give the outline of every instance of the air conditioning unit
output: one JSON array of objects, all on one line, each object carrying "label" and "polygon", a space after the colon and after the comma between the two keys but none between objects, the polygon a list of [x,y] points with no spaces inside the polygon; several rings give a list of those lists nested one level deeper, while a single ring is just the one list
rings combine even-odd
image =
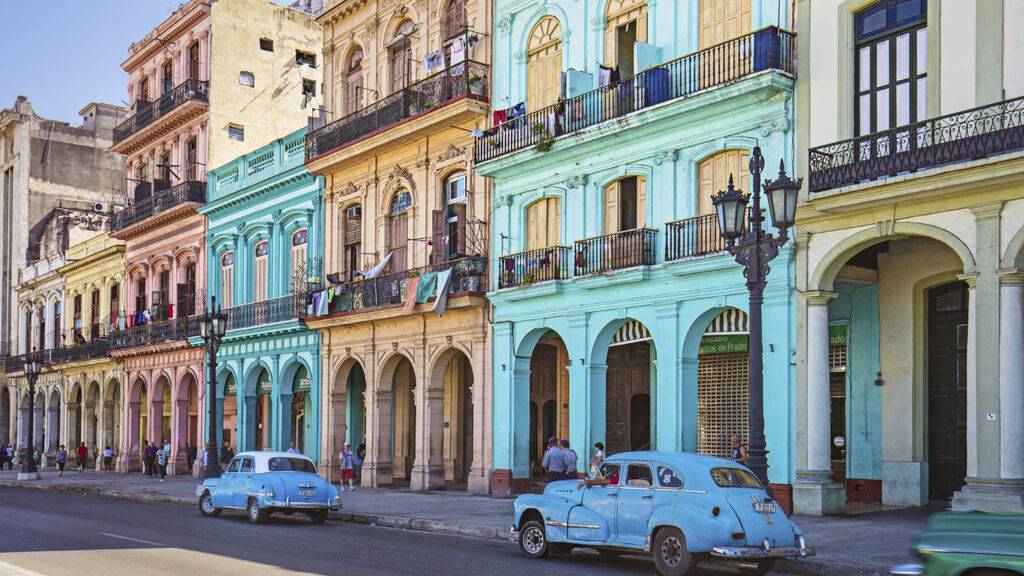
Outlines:
[{"label": "air conditioning unit", "polygon": [[93,209],[95,212],[104,213],[108,212],[109,208],[109,204],[107,203],[97,202],[93,204]]},{"label": "air conditioning unit", "polygon": [[345,213],[347,218],[360,218],[362,213],[360,205],[354,205],[356,206],[351,206],[346,209]]}]

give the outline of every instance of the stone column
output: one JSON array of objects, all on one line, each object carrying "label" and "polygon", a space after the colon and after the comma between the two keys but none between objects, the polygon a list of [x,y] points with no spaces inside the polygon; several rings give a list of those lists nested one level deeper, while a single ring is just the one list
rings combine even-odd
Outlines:
[{"label": "stone column", "polygon": [[491,452],[491,442],[490,423],[486,416],[491,412],[485,408],[490,405],[489,399],[486,395],[487,390],[491,388],[484,383],[488,381],[489,369],[485,359],[490,355],[485,352],[488,343],[485,333],[473,342],[473,356],[471,362],[473,383],[470,389],[470,394],[473,404],[473,432],[472,463],[470,469],[468,484],[468,491],[472,493],[481,493],[485,494],[489,492],[489,467],[487,460]]},{"label": "stone column", "polygon": [[415,458],[410,480],[410,489],[415,490],[428,490],[444,486],[444,467],[442,450],[443,446],[444,396],[443,381],[433,382],[425,376],[418,387],[417,425],[419,429],[416,436]]},{"label": "stone column", "polygon": [[393,467],[390,452],[391,448],[392,416],[392,394],[390,389],[380,390],[378,382],[372,382],[368,380],[367,384],[372,387],[368,392],[370,402],[367,408],[366,436],[367,444],[367,452],[362,471],[363,475],[362,484],[366,486],[379,486],[393,483]]},{"label": "stone column", "polygon": [[801,295],[806,311],[807,354],[806,419],[804,431],[807,445],[807,470],[798,470],[793,493],[794,512],[803,514],[820,515],[837,514],[843,510],[845,503],[845,491],[842,485],[834,482],[832,478],[830,441],[830,374],[828,340],[828,303],[837,295],[829,292],[808,292]]},{"label": "stone column", "polygon": [[1000,477],[1002,481],[1020,484],[1024,483],[1024,276],[1021,269],[998,270],[1000,281],[1000,404],[1001,430],[1000,455]]}]

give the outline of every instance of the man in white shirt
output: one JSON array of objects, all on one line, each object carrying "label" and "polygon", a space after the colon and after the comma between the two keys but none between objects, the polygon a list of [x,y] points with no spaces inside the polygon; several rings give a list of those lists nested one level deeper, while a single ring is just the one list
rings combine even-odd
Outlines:
[{"label": "man in white shirt", "polygon": [[296,446],[295,442],[291,442],[290,447],[287,451],[287,453],[297,454],[301,454],[301,452]]}]

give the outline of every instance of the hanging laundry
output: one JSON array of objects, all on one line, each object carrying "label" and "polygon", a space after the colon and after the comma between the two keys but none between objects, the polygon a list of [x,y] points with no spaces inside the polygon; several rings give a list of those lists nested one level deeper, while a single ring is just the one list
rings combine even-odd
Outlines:
[{"label": "hanging laundry", "polygon": [[602,65],[599,68],[598,76],[599,80],[599,88],[604,88],[611,84],[611,76],[614,69]]},{"label": "hanging laundry", "polygon": [[451,44],[451,65],[454,66],[465,61],[466,57],[465,46],[464,40],[460,37],[456,37]]},{"label": "hanging laundry", "polygon": [[411,313],[415,307],[417,292],[417,286],[420,280],[420,277],[412,277],[407,282],[406,288],[407,290],[407,296],[405,304],[403,308],[403,315]]},{"label": "hanging laundry", "polygon": [[319,296],[319,300],[317,308],[317,315],[324,315],[328,313],[328,290],[325,289],[316,295]]},{"label": "hanging laundry", "polygon": [[306,298],[307,312],[308,315],[314,315],[315,313],[314,294],[310,292],[306,294]]},{"label": "hanging laundry", "polygon": [[493,117],[492,121],[494,126],[498,126],[506,121],[506,109],[497,110],[493,111]]},{"label": "hanging laundry", "polygon": [[173,314],[174,309],[174,305],[172,304],[168,304],[167,309],[167,317],[169,318],[173,318],[174,316],[174,312]]},{"label": "hanging laundry", "polygon": [[443,314],[446,308],[447,298],[451,280],[452,270],[447,269],[437,274],[437,295],[432,310],[436,311],[439,317],[443,317]]},{"label": "hanging laundry", "polygon": [[426,72],[430,73],[436,70],[443,69],[445,68],[445,60],[443,52],[439,51],[435,51],[425,55],[421,65]]},{"label": "hanging laundry", "polygon": [[417,287],[415,299],[417,303],[427,302],[433,293],[436,284],[437,276],[437,272],[428,272],[421,275]]},{"label": "hanging laundry", "polygon": [[525,115],[526,111],[525,102],[520,102],[506,110],[506,128],[510,130],[518,128],[520,123],[513,121]]},{"label": "hanging laundry", "polygon": [[375,266],[368,270],[356,270],[360,274],[366,279],[374,278],[380,274],[386,266],[392,256],[392,252],[390,252]]},{"label": "hanging laundry", "polygon": [[475,34],[468,36],[467,41],[467,48],[472,49],[476,43],[480,40],[479,36]]},{"label": "hanging laundry", "polygon": [[320,304],[321,294],[318,292],[313,293],[313,303],[310,312],[311,315],[319,315]]},{"label": "hanging laundry", "polygon": [[328,289],[328,302],[330,303],[333,299],[335,295],[335,289],[333,286]]}]

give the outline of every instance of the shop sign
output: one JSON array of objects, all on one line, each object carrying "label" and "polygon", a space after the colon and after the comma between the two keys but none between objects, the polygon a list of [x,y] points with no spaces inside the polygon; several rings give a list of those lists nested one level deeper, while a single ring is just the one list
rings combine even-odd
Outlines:
[{"label": "shop sign", "polygon": [[258,381],[256,393],[259,394],[270,394],[272,391],[272,386],[271,382],[268,378],[264,380],[262,378]]},{"label": "shop sign", "polygon": [[706,335],[702,338],[699,350],[699,355],[748,352],[748,334],[716,334],[714,335]]},{"label": "shop sign", "polygon": [[311,392],[311,380],[308,378],[296,378],[293,384],[293,392]]},{"label": "shop sign", "polygon": [[847,324],[842,324],[840,325],[829,325],[829,346],[847,346]]},{"label": "shop sign", "polygon": [[237,395],[237,387],[234,378],[228,380],[225,387],[224,396],[227,397],[233,397]]}]

